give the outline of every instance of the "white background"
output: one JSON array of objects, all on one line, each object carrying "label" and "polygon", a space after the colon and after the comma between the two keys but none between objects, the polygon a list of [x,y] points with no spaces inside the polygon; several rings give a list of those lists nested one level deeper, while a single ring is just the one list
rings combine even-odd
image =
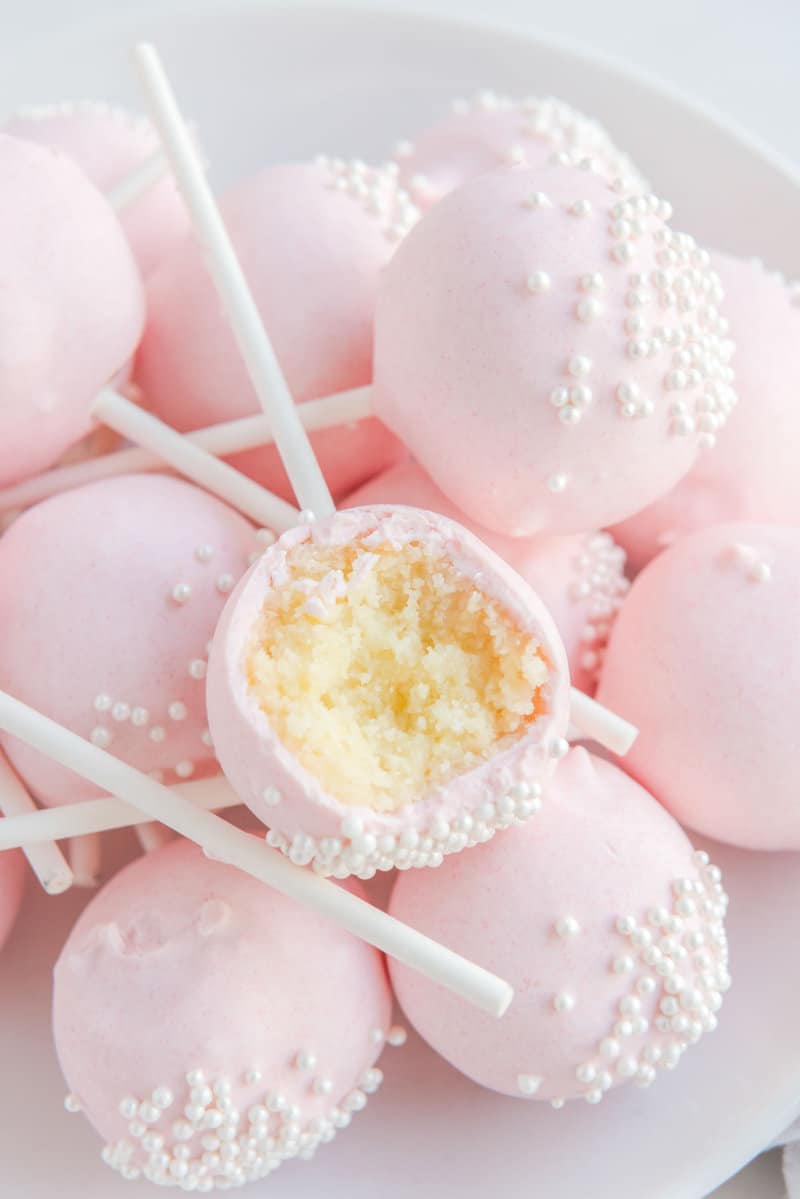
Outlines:
[{"label": "white background", "polygon": [[[770,143],[786,156],[800,162],[800,0],[659,0],[468,0],[418,0],[410,5],[398,0],[369,0],[360,7],[395,9],[477,19],[560,36],[584,43],[655,74],[703,100]],[[158,6],[147,0],[0,0],[0,42],[5,47],[45,35],[50,31],[91,22],[101,12],[126,6],[141,13]],[[777,1157],[762,1159],[717,1194],[721,1199],[776,1199],[782,1194]],[[317,0],[316,8],[336,8],[340,0]],[[204,0],[195,0],[191,7],[198,8]]]}]

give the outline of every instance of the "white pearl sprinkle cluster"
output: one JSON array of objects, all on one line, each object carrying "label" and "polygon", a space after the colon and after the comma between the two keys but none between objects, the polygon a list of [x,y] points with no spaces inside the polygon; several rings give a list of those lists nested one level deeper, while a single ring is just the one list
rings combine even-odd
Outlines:
[{"label": "white pearl sprinkle cluster", "polygon": [[[609,970],[630,980],[629,990],[619,1001],[614,1022],[595,1047],[595,1052],[575,1065],[575,1076],[588,1103],[598,1103],[615,1082],[631,1080],[644,1088],[654,1083],[659,1069],[674,1070],[687,1048],[717,1026],[717,1015],[730,984],[727,942],[723,924],[728,902],[718,869],[709,863],[708,854],[698,850],[694,855],[698,876],[674,881],[671,911],[664,906],[650,909],[641,920],[627,914],[616,921],[616,929],[624,948],[609,963]],[[524,1080],[530,1076],[519,1074],[517,1083],[521,1094],[532,1094]],[[553,1003],[568,1019],[569,1005]],[[566,934],[567,926],[562,920],[556,926],[561,936]],[[551,1100],[555,1108],[563,1107],[563,1099]]]},{"label": "white pearl sprinkle cluster", "polygon": [[586,611],[586,622],[580,637],[584,647],[580,662],[581,667],[593,678],[598,677],[611,629],[631,585],[624,572],[626,560],[625,551],[605,532],[586,534],[583,548],[573,561],[574,575],[569,588],[570,599],[574,602],[584,604]]},{"label": "white pearl sprinkle cluster", "polygon": [[315,160],[316,164],[327,172],[330,181],[329,186],[350,196],[359,203],[365,212],[378,221],[387,239],[392,242],[400,242],[420,219],[420,212],[406,191],[398,185],[399,168],[395,162],[379,167],[371,166],[360,160],[348,160],[320,155]]},{"label": "white pearl sprinkle cluster", "polygon": [[[128,1136],[103,1148],[102,1159],[128,1180],[145,1179],[156,1184],[202,1193],[236,1187],[266,1177],[287,1159],[313,1157],[320,1144],[329,1143],[366,1105],[369,1095],[379,1090],[384,1073],[376,1067],[365,1070],[354,1088],[324,1114],[305,1118],[300,1105],[290,1103],[278,1090],[262,1088],[263,1071],[253,1064],[242,1071],[212,1079],[206,1070],[195,1068],[186,1073],[182,1093],[178,1096],[166,1085],[157,1086],[145,1099],[130,1094],[121,1099],[118,1112],[128,1123]],[[317,1056],[312,1050],[302,1049],[289,1057],[298,1073],[309,1075],[308,1095],[321,1098],[334,1092],[334,1081],[316,1073]],[[406,1040],[405,1030],[394,1025],[388,1032],[375,1028],[369,1038],[374,1045],[401,1046]],[[235,1094],[245,1088],[251,1091],[246,1112],[237,1110]],[[64,1102],[67,1112],[81,1111],[80,1098],[71,1093]],[[230,1080],[240,1078],[235,1087]]]}]

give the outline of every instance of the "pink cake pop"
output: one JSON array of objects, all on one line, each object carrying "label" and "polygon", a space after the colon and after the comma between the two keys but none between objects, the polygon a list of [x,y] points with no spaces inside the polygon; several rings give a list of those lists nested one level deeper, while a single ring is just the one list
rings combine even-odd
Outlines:
[{"label": "pink cake pop", "polygon": [[534,539],[505,537],[485,529],[466,518],[443,494],[417,464],[409,461],[395,466],[364,485],[344,501],[344,508],[378,504],[404,504],[436,512],[461,523],[518,572],[542,599],[554,618],[566,650],[573,683],[585,692],[594,689],[610,627],[628,590],[629,583],[624,573],[625,555],[608,534],[600,532],[561,536],[541,536]]},{"label": "pink cake pop", "polygon": [[396,149],[395,159],[400,169],[400,182],[423,211],[472,177],[509,165],[543,166],[555,159],[565,165],[579,165],[587,161],[612,183],[618,176],[628,179],[637,189],[646,190],[646,183],[634,165],[615,145],[603,126],[554,97],[529,97],[518,101],[491,91],[484,91],[471,101],[454,101],[449,115],[424,131],[414,142],[401,142]]},{"label": "pink cake pop", "polygon": [[[155,131],[146,119],[105,103],[87,101],[21,109],[4,123],[3,132],[59,150],[73,159],[98,189],[106,193],[159,151],[159,143]],[[189,224],[185,209],[171,176],[166,173],[126,208],[120,219],[142,274],[147,276],[163,259],[169,250],[188,230]]]},{"label": "pink cake pop", "polygon": [[548,785],[541,818],[470,853],[447,861],[439,871],[417,871],[399,877],[390,903],[392,914],[500,971],[515,984],[516,998],[503,1021],[494,1021],[461,1005],[396,962],[391,965],[392,982],[407,1018],[428,1042],[457,1068],[480,1084],[509,1095],[551,1100],[555,1107],[576,1096],[597,1103],[611,1087],[630,1080],[647,1087],[659,1070],[675,1068],[686,1048],[713,1027],[728,981],[723,920],[727,900],[706,853],[694,853],[682,830],[641,787],[612,765],[577,747],[566,757]]},{"label": "pink cake pop", "polygon": [[717,307],[723,292],[703,250],[664,223],[671,209],[653,196],[623,196],[594,173],[553,164],[536,170],[510,169],[474,178],[432,209],[406,239],[382,275],[376,313],[374,410],[403,440],[447,496],[473,519],[506,535],[583,531],[632,514],[673,486],[691,467],[699,445],[712,444],[734,400],[725,327]]},{"label": "pink cake pop", "polygon": [[[204,694],[207,647],[226,598],[258,545],[251,525],[229,507],[194,486],[163,476],[130,475],[109,479],[54,497],[23,514],[0,540],[0,627],[14,632],[0,640],[0,686],[57,721],[142,770],[166,774],[168,782],[188,778],[214,761],[206,724]],[[39,800],[50,806],[96,795],[92,786],[12,738],[1,739],[15,768]]]},{"label": "pink cake pop", "polygon": [[627,718],[640,721],[641,734],[624,766],[683,823],[717,839],[754,849],[800,849],[800,807],[796,790],[797,697],[800,693],[800,644],[795,634],[800,593],[800,528],[739,523],[717,526],[690,534],[651,562],[635,581],[611,635],[597,697]]},{"label": "pink cake pop", "polygon": [[271,829],[268,840],[299,864],[311,863],[320,874],[373,876],[378,869],[439,864],[444,856],[491,837],[496,829],[527,818],[539,809],[540,784],[567,748],[568,666],[552,617],[526,583],[469,532],[445,518],[412,509],[383,506],[348,511],[287,533],[260,558],[232,595],[215,634],[209,664],[207,711],[217,756],[236,793]]},{"label": "pink cake pop", "polygon": [[[390,172],[322,158],[314,163],[270,167],[228,192],[221,200],[222,213],[296,402],[370,383],[372,364],[372,330],[377,274],[417,215]],[[181,432],[261,411],[196,242],[188,238],[166,261],[148,284],[148,324],[136,365],[136,378],[154,412]],[[333,494],[340,495],[397,459],[401,448],[380,423],[369,418],[352,427],[335,428],[314,434],[312,440]],[[234,456],[234,464],[283,497],[291,498],[291,490],[273,445]]]},{"label": "pink cake pop", "polygon": [[797,292],[759,264],[716,253],[710,258],[725,290],[725,313],[736,348],[735,362],[738,400],[713,454],[701,454],[690,472],[670,493],[616,527],[615,532],[630,555],[633,567],[640,570],[654,555],[689,531],[725,521],[744,520],[800,524],[800,477],[794,453],[786,448],[800,444],[800,309]]},{"label": "pink cake pop", "polygon": [[22,854],[17,851],[0,851],[0,950],[5,943],[14,924],[21,905],[25,882],[25,862]]},{"label": "pink cake pop", "polygon": [[68,157],[0,133],[0,227],[6,231],[2,251],[4,285],[0,297],[0,483],[7,485],[46,467],[89,430],[89,408],[100,388],[128,361],[140,337],[144,315],[142,288],[136,267],[116,217],[105,200]]},{"label": "pink cake pop", "polygon": [[55,969],[54,1030],[58,1056],[70,1089],[67,1110],[82,1111],[107,1143],[103,1160],[125,1176],[204,1192],[263,1178],[289,1157],[307,1157],[349,1123],[383,1079],[373,1064],[387,1041],[399,1043],[403,1032],[390,1028],[391,998],[381,955],[363,942],[231,867],[207,860],[198,848],[182,840],[134,862],[114,878],[88,905],[69,937]]}]

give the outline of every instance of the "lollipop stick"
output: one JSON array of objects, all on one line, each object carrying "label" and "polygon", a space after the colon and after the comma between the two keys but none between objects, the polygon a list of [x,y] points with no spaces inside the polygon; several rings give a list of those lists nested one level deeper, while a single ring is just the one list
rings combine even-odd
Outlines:
[{"label": "lollipop stick", "polygon": [[144,821],[136,826],[136,835],[142,849],[146,854],[161,848],[170,842],[173,838],[172,832],[157,822]]},{"label": "lollipop stick", "polygon": [[639,729],[573,686],[571,690],[571,721],[582,736],[595,741],[619,756],[625,756],[638,736]]},{"label": "lollipop stick", "polygon": [[[46,892],[53,895],[62,893],[70,888],[73,882],[73,873],[63,854],[49,837],[36,844],[21,844],[31,868]],[[39,814],[29,794],[4,755],[0,753],[0,810],[7,819],[0,820],[0,827],[20,819],[24,821]]]},{"label": "lollipop stick", "polygon": [[220,817],[198,807],[175,790],[171,790],[3,692],[0,692],[0,727],[97,786],[129,802],[202,847],[209,856],[244,871],[291,898],[311,908],[487,1012],[501,1017],[514,996],[510,984],[309,870],[297,866],[259,839],[234,827]]},{"label": "lollipop stick", "polygon": [[[140,809],[113,796],[47,809],[35,810],[0,821],[0,850],[23,847],[70,837],[150,824],[149,818]],[[178,784],[173,788],[196,806],[211,811],[219,811],[240,805],[241,802],[222,774],[211,778]]]},{"label": "lollipop stick", "polygon": [[[63,491],[115,475],[164,469],[164,458],[146,449],[135,447],[107,453],[84,462],[58,467],[15,485],[0,490],[0,512],[24,508]],[[185,435],[184,439],[214,455],[223,456],[274,443],[267,416],[260,414],[214,425]],[[297,407],[304,426],[310,432],[352,423],[372,416],[369,387],[361,387],[303,403]]]},{"label": "lollipop stick", "polygon": [[119,214],[137,200],[167,172],[168,164],[163,151],[158,150],[125,176],[105,193],[108,202]]},{"label": "lollipop stick", "polygon": [[237,508],[259,524],[281,532],[298,523],[299,514],[297,510],[224,462],[215,457],[127,399],[105,387],[96,399],[93,410],[95,416],[117,432],[157,454],[178,471]]},{"label": "lollipop stick", "polygon": [[99,834],[84,834],[70,839],[68,848],[69,858],[73,873],[75,885],[82,888],[91,889],[97,887],[100,877],[102,857],[102,842]]},{"label": "lollipop stick", "polygon": [[158,55],[152,45],[140,44],[134,51],[134,62],[155,124],[191,216],[195,231],[205,253],[207,266],[220,296],[261,405],[270,420],[280,455],[300,507],[322,517],[330,515],[334,509],[330,494],[300,418],[209,185],[199,156],[193,143]]}]

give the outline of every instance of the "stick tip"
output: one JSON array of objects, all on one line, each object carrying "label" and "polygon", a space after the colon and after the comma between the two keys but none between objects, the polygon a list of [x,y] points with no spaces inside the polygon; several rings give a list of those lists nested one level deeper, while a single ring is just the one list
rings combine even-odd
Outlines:
[{"label": "stick tip", "polygon": [[46,893],[53,896],[63,894],[72,887],[75,880],[71,871],[66,867],[43,880],[43,886]]}]

